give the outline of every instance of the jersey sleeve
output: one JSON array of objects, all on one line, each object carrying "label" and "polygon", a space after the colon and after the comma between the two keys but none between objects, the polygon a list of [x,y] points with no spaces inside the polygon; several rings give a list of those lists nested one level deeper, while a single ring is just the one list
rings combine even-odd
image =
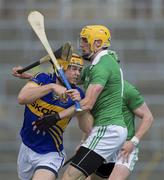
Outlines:
[{"label": "jersey sleeve", "polygon": [[99,84],[103,86],[105,86],[106,82],[108,81],[111,74],[111,70],[110,70],[111,68],[110,59],[107,58],[111,57],[106,55],[100,58],[102,59],[98,62],[100,63],[98,63],[92,67],[91,72],[91,79],[90,84]]},{"label": "jersey sleeve", "polygon": [[49,75],[45,73],[38,73],[30,80],[33,82],[34,82],[39,85],[47,84],[49,80]]},{"label": "jersey sleeve", "polygon": [[143,97],[137,89],[133,86],[131,86],[128,91],[127,96],[126,94],[127,98],[127,104],[128,106],[132,111],[136,109],[141,106],[144,102],[144,98]]}]

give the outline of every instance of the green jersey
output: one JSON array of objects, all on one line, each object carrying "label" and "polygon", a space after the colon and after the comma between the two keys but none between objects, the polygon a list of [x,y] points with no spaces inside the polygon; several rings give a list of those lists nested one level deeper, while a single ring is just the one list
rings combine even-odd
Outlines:
[{"label": "green jersey", "polygon": [[86,67],[83,72],[82,76],[82,80],[84,84],[84,88],[87,89],[90,84],[98,84],[104,87],[102,91],[98,97],[96,102],[91,112],[94,118],[94,125],[98,126],[109,125],[119,125],[124,127],[126,126],[124,122],[122,110],[122,84],[123,84],[119,65],[111,54],[110,55],[106,49],[98,54],[90,66]]},{"label": "green jersey", "polygon": [[124,120],[126,124],[128,131],[127,141],[128,140],[129,140],[134,136],[135,132],[135,114],[132,112],[139,107],[144,103],[144,99],[143,98],[139,92],[136,88],[126,81],[124,81],[124,85],[123,102],[123,112]]}]

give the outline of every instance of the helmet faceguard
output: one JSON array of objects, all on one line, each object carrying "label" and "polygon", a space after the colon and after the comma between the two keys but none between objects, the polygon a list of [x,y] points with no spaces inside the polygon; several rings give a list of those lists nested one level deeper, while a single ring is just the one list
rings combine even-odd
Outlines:
[{"label": "helmet faceguard", "polygon": [[[81,30],[80,35],[80,40],[86,39],[88,44],[89,44],[91,52],[92,53],[93,53],[98,50],[100,49],[107,48],[110,46],[110,42],[111,36],[109,29],[104,26],[100,25],[88,25],[90,26],[86,26]],[[101,44],[98,49],[95,49],[94,44],[96,40],[101,40]]]}]

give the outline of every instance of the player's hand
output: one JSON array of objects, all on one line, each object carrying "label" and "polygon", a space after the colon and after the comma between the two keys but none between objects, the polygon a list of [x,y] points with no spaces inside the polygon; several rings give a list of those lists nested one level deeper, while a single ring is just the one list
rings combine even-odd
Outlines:
[{"label": "player's hand", "polygon": [[135,146],[134,145],[131,141],[126,141],[123,146],[122,145],[121,152],[119,154],[119,158],[123,158],[122,159],[123,164],[124,162],[128,162],[129,156],[130,154],[133,150]]},{"label": "player's hand", "polygon": [[66,93],[69,97],[70,95],[70,98],[74,101],[80,101],[81,99],[80,92],[76,89],[69,89],[71,90],[67,90]]},{"label": "player's hand", "polygon": [[57,84],[53,84],[53,90],[57,95],[62,96],[65,94],[67,89],[63,86]]},{"label": "player's hand", "polygon": [[58,113],[56,111],[55,113],[50,115],[46,115],[40,118],[32,123],[33,129],[33,130],[37,132],[38,135],[41,131],[43,134],[44,135],[47,130],[48,132],[48,129],[57,123],[60,119],[60,117]]},{"label": "player's hand", "polygon": [[33,77],[34,76],[30,73],[25,73],[25,72],[21,74],[20,74],[16,71],[23,69],[23,67],[19,66],[15,67],[13,67],[12,70],[12,75],[19,78],[24,79],[29,79]]}]

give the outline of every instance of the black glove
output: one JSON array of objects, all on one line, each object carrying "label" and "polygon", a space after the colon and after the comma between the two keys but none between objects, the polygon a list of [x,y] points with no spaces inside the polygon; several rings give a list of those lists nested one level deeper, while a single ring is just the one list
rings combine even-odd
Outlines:
[{"label": "black glove", "polygon": [[55,113],[50,115],[46,115],[40,118],[32,123],[33,127],[33,130],[37,130],[35,129],[40,130],[36,132],[38,133],[41,131],[45,131],[44,132],[48,130],[49,128],[50,127],[51,127],[57,123],[60,119],[60,117],[58,113],[56,111]]}]

